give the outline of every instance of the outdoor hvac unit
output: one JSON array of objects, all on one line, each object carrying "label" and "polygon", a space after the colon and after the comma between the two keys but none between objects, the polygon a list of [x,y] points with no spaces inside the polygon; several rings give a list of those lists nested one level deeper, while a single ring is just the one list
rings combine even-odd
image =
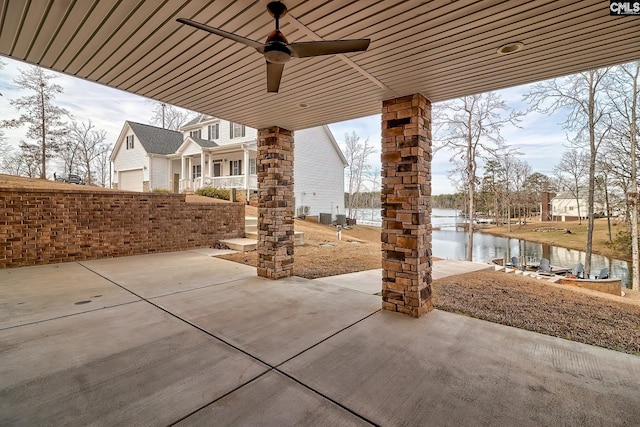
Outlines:
[{"label": "outdoor hvac unit", "polygon": [[332,222],[332,214],[330,213],[320,213],[319,216],[319,222],[322,224],[326,224],[330,225]]},{"label": "outdoor hvac unit", "polygon": [[310,206],[302,206],[298,207],[298,216],[306,216],[310,214]]}]

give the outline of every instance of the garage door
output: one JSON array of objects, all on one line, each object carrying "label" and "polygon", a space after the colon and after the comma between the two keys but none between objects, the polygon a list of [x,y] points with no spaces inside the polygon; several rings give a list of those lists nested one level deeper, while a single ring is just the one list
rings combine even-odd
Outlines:
[{"label": "garage door", "polygon": [[136,191],[143,192],[143,173],[142,169],[120,172],[119,177],[119,189],[131,191]]}]

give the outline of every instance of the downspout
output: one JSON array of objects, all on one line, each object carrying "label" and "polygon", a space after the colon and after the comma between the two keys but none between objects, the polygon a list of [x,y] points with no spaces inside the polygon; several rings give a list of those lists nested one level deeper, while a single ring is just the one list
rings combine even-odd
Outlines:
[{"label": "downspout", "polygon": [[149,188],[149,192],[151,192],[153,188],[152,185],[151,175],[152,159],[153,155],[151,154],[149,155],[148,156],[148,176]]}]

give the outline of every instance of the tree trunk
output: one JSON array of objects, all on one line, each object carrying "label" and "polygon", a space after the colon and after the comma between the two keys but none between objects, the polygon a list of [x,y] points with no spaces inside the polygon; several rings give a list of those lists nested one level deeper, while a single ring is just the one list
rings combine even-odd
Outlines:
[{"label": "tree trunk", "polygon": [[476,169],[475,162],[475,153],[472,146],[472,141],[469,139],[467,150],[467,169],[468,177],[467,175],[468,193],[468,217],[469,221],[468,226],[468,243],[465,260],[472,261],[473,259],[473,228],[475,209],[474,203],[475,193],[475,173]]},{"label": "tree trunk", "polygon": [[609,239],[609,243],[612,243],[612,239],[611,220],[611,216],[609,203],[607,183],[607,178],[605,174],[604,181],[604,186],[605,198],[606,210],[608,229]]},{"label": "tree trunk", "polygon": [[591,268],[591,260],[593,241],[594,219],[594,204],[595,182],[596,150],[595,139],[594,106],[595,102],[593,84],[590,85],[589,100],[589,133],[590,153],[589,172],[588,195],[588,205],[587,209],[588,215],[587,240],[586,245],[584,269],[586,278],[590,274]]},{"label": "tree trunk", "polygon": [[[637,97],[634,96],[631,112],[631,124],[630,126],[631,136],[630,140],[631,144],[631,159],[632,163],[631,172],[631,182],[632,188],[630,200],[631,220],[632,252],[632,290],[640,291],[640,258],[638,244],[638,200],[637,169],[637,155],[636,151],[637,141],[636,125],[637,121]],[[638,78],[634,79],[633,94],[638,93]]]},{"label": "tree trunk", "polygon": [[474,209],[474,185],[471,183],[469,183],[468,196],[468,216],[469,220],[468,227],[468,244],[466,254],[466,261],[472,261],[473,253],[473,233]]},{"label": "tree trunk", "polygon": [[40,87],[41,117],[42,122],[41,126],[42,138],[42,157],[41,174],[40,179],[46,179],[46,134],[45,111],[44,88],[44,83],[41,83]]}]

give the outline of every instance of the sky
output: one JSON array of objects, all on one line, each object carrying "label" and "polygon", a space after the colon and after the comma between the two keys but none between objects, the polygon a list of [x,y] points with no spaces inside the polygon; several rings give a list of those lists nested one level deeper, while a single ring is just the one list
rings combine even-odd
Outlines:
[{"label": "sky", "polygon": [[[84,80],[49,71],[58,76],[53,82],[63,87],[63,92],[56,97],[56,105],[67,109],[77,121],[85,122],[90,119],[97,129],[105,130],[109,144],[115,143],[126,120],[148,124],[152,116],[152,100]],[[532,170],[550,176],[555,165],[568,145],[567,137],[560,124],[564,119],[562,112],[549,116],[536,113],[528,113],[519,124],[519,128],[508,126],[504,128],[502,134],[508,145],[521,153],[520,159],[525,161],[531,166]],[[377,150],[368,160],[373,170],[380,169],[380,148],[381,123],[380,114],[359,119],[330,124],[329,127],[340,146],[344,148],[345,134],[354,132],[363,140],[368,139]],[[27,94],[14,84],[14,80],[19,74],[19,69],[25,69],[30,65],[8,58],[0,57],[0,61],[6,64],[0,73],[0,120],[16,118],[20,115],[8,102],[12,99],[16,99]],[[457,191],[448,178],[451,162],[452,152],[440,150],[435,153],[432,163],[432,194],[449,194]],[[529,88],[525,85],[497,91],[511,108],[523,111],[527,109],[527,104],[521,99]],[[26,131],[23,129],[4,129],[5,143],[17,148]]]}]

